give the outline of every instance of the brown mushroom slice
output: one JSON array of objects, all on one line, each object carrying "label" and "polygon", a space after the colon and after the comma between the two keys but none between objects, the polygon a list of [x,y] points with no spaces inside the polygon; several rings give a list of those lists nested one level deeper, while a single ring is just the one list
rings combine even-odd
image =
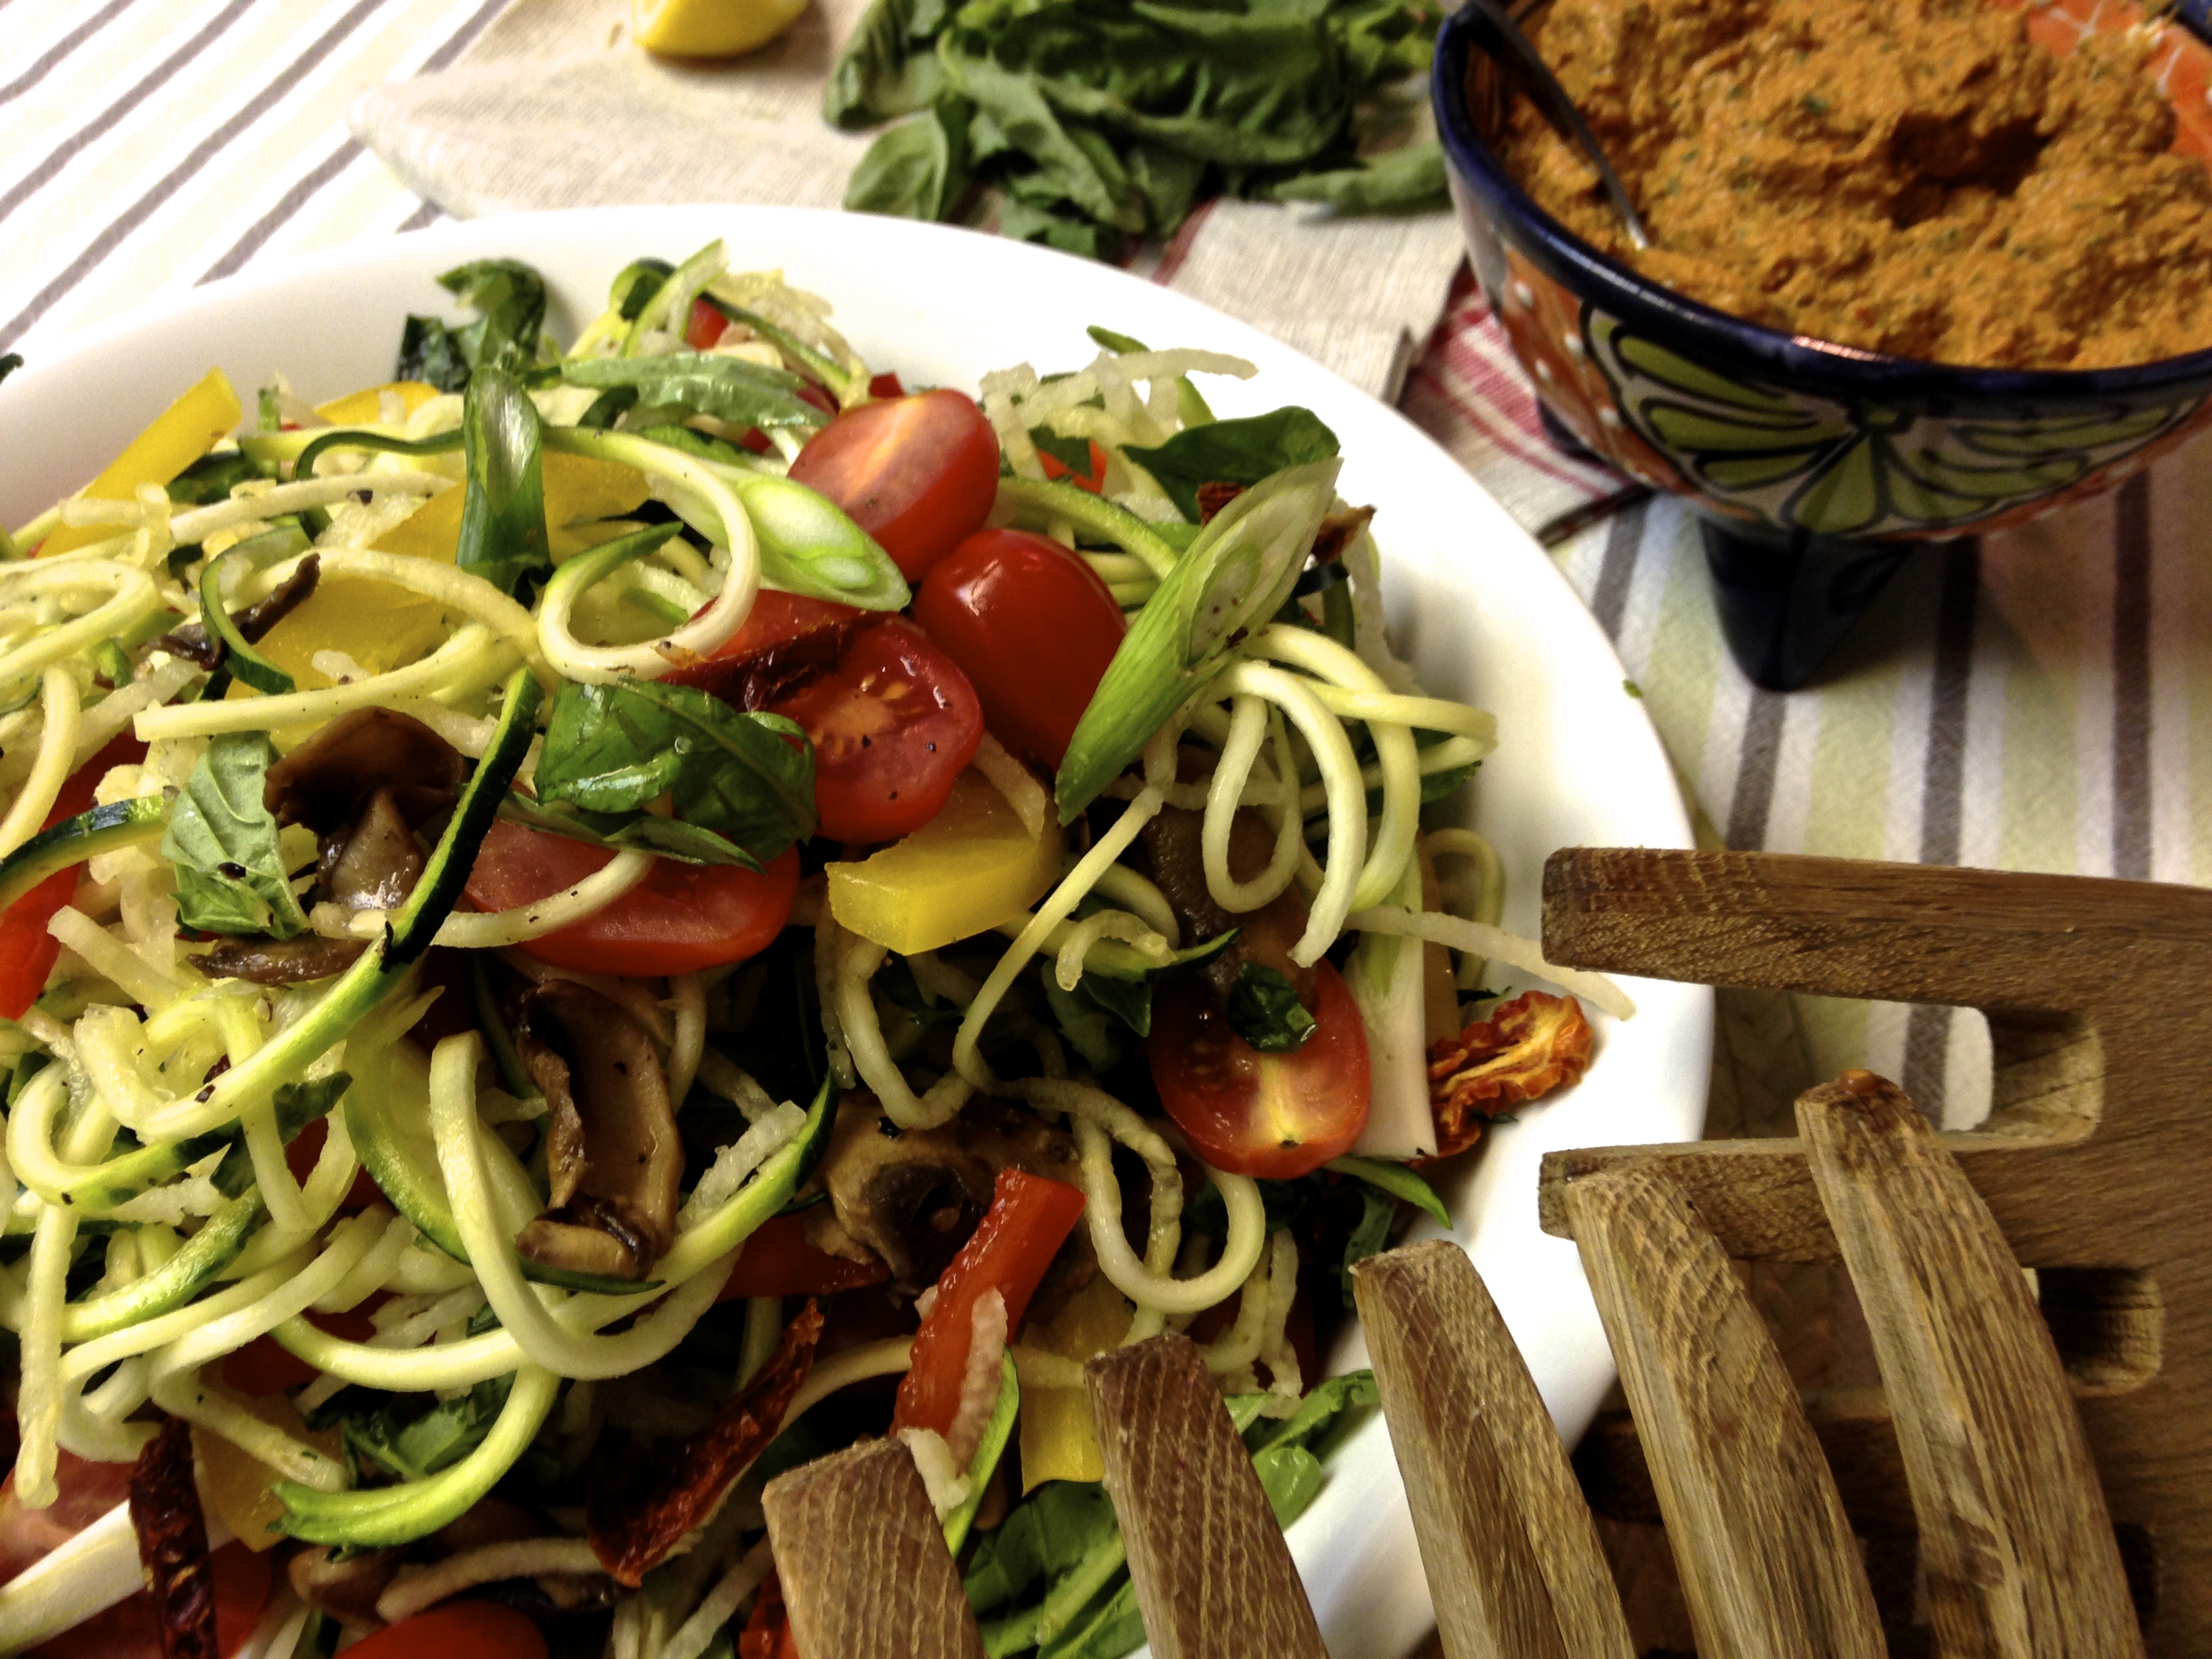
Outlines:
[{"label": "brown mushroom slice", "polygon": [[537,985],[523,1000],[518,1054],[551,1109],[546,1139],[551,1204],[516,1239],[520,1253],[546,1266],[608,1277],[641,1280],[673,1237],[684,1157],[663,1067],[647,1032],[620,1005],[588,987],[560,979]]},{"label": "brown mushroom slice", "polygon": [[[1009,1168],[1079,1186],[1079,1164],[1073,1136],[1033,1115],[988,1100],[975,1100],[953,1121],[935,1129],[891,1133],[873,1096],[859,1091],[844,1097],[819,1175],[838,1223],[851,1237],[885,1261],[898,1287],[912,1293],[936,1281],[990,1206],[998,1172]],[[1068,1247],[1066,1274],[1056,1261],[1051,1289],[1063,1297],[1081,1287],[1095,1267],[1086,1234],[1079,1230]]]},{"label": "brown mushroom slice", "polygon": [[412,892],[425,863],[409,822],[399,808],[392,788],[377,788],[347,835],[329,836],[320,863],[319,884],[325,896],[349,910],[398,908]]},{"label": "brown mushroom slice", "polygon": [[302,823],[325,836],[356,823],[377,792],[390,790],[398,810],[411,828],[452,805],[469,774],[469,763],[447,740],[419,720],[379,706],[358,710],[340,718],[270,767],[264,781],[264,803],[282,823]]},{"label": "brown mushroom slice", "polygon": [[269,986],[293,985],[328,978],[349,969],[366,947],[366,940],[326,939],[306,935],[282,941],[259,937],[221,939],[208,951],[187,959],[209,978],[233,977]]},{"label": "brown mushroom slice", "polygon": [[374,1630],[381,1624],[375,1606],[401,1565],[398,1551],[379,1548],[343,1555],[331,1547],[310,1547],[290,1557],[286,1573],[294,1592],[310,1606],[354,1630]]}]

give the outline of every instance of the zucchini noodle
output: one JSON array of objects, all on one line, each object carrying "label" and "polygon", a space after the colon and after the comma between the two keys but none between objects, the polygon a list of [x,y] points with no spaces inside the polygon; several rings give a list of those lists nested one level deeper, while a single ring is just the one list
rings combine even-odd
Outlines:
[{"label": "zucchini noodle", "polygon": [[220,532],[313,507],[325,507],[368,490],[388,490],[422,495],[434,495],[453,487],[453,479],[438,473],[409,469],[393,469],[280,483],[173,516],[168,527],[175,545],[199,544]]},{"label": "zucchini noodle", "polygon": [[88,586],[109,587],[112,596],[96,608],[68,622],[40,630],[27,642],[0,653],[0,689],[74,656],[88,647],[125,633],[155,612],[162,601],[152,578],[143,571],[117,562],[88,560],[60,564],[0,564],[0,593],[10,598],[82,589]]},{"label": "zucchini noodle", "polygon": [[[1218,1376],[1232,1376],[1248,1370],[1260,1355],[1265,1337],[1270,1286],[1275,1270],[1275,1254],[1271,1249],[1255,1267],[1241,1289],[1236,1323],[1225,1335],[1201,1350],[1208,1370]],[[1274,1234],[1276,1240],[1288,1237],[1287,1231]],[[1293,1275],[1295,1272],[1295,1245],[1293,1242]]]},{"label": "zucchini noodle", "polygon": [[481,1584],[552,1573],[579,1575],[599,1573],[604,1570],[587,1540],[580,1538],[539,1538],[492,1544],[459,1552],[428,1565],[402,1567],[374,1606],[378,1619],[394,1625],[461,1591]]},{"label": "zucchini noodle", "polygon": [[[20,1376],[17,1407],[21,1439],[14,1474],[17,1498],[28,1509],[45,1509],[57,1501],[58,1438],[65,1389],[62,1348],[66,1278],[79,1225],[78,1216],[68,1207],[40,1206],[29,1254],[20,1339]],[[95,1097],[83,1103],[64,1139],[60,1153],[66,1161],[81,1164],[106,1149],[112,1137],[116,1120]]]},{"label": "zucchini noodle", "polygon": [[698,1659],[714,1645],[716,1637],[735,1614],[741,1602],[762,1583],[773,1564],[769,1539],[763,1537],[724,1572],[684,1623],[661,1645],[655,1659]]},{"label": "zucchini noodle", "polygon": [[[413,592],[465,615],[514,643],[528,657],[537,654],[538,629],[531,612],[486,579],[441,560],[361,549],[324,549],[300,557],[317,556],[322,579],[345,577],[379,581]],[[275,568],[270,573],[272,589],[296,571],[297,559]]]},{"label": "zucchini noodle", "polygon": [[149,744],[165,738],[209,736],[226,732],[270,730],[324,723],[360,708],[389,705],[403,698],[424,695],[467,681],[495,682],[514,665],[514,647],[481,623],[471,623],[459,629],[430,655],[414,664],[348,685],[285,694],[149,708],[135,717],[136,735]]},{"label": "zucchini noodle", "polygon": [[1399,906],[1382,906],[1358,912],[1347,918],[1347,926],[1358,931],[1389,933],[1423,939],[1483,956],[1556,985],[1616,1018],[1627,1018],[1634,1014],[1635,1004],[1614,981],[1603,975],[1557,966],[1547,962],[1535,943],[1482,922],[1433,912],[1413,912]]},{"label": "zucchini noodle", "polygon": [[37,833],[52,808],[74,765],[81,716],[76,677],[64,665],[52,662],[43,670],[41,689],[43,721],[36,759],[3,818],[0,818],[0,858],[11,853]]},{"label": "zucchini noodle", "polygon": [[[496,912],[451,914],[441,923],[433,942],[436,945],[469,949],[502,949],[517,945],[589,918],[638,885],[648,877],[656,860],[653,854],[633,848],[623,848],[608,864],[568,888],[530,903]],[[332,902],[316,905],[309,918],[313,932],[325,938],[373,939],[380,934],[393,913],[375,909],[349,910]]]},{"label": "zucchini noodle", "polygon": [[1180,926],[1171,905],[1154,883],[1135,869],[1116,864],[1103,872],[1091,889],[1094,893],[1135,914],[1165,939],[1171,949],[1182,946]]},{"label": "zucchini noodle", "polygon": [[[1265,1212],[1257,1185],[1251,1179],[1200,1164],[1206,1177],[1221,1194],[1228,1216],[1228,1231],[1221,1258],[1206,1273],[1189,1279],[1174,1279],[1166,1270],[1179,1248],[1182,1184],[1173,1148],[1128,1107],[1093,1086],[1071,1081],[1031,1079],[1010,1085],[1010,1090],[1036,1106],[1068,1114],[1078,1140],[1086,1198],[1085,1217],[1103,1273],[1142,1310],[1161,1315],[1200,1312],[1229,1297],[1249,1277],[1260,1259],[1266,1236]],[[1145,1260],[1140,1261],[1129,1247],[1121,1220],[1120,1185],[1111,1163],[1111,1145],[1117,1140],[1145,1161],[1153,1182],[1152,1215]]]},{"label": "zucchini noodle", "polygon": [[993,786],[1013,810],[1032,840],[1044,836],[1049,819],[1050,804],[1048,793],[1028,768],[986,731],[981,735],[972,764]]},{"label": "zucchini noodle", "polygon": [[185,994],[185,986],[171,975],[165,973],[73,906],[64,906],[48,921],[48,933],[79,956],[87,964],[151,1012],[167,1008]]},{"label": "zucchini noodle", "polygon": [[858,1382],[881,1376],[902,1374],[910,1368],[914,1340],[911,1336],[887,1338],[856,1346],[817,1361],[809,1371],[784,1413],[784,1423],[793,1424],[825,1398]]},{"label": "zucchini noodle", "polygon": [[1342,726],[1314,695],[1316,684],[1264,664],[1239,660],[1223,678],[1224,690],[1263,697],[1279,707],[1305,738],[1321,770],[1328,805],[1328,860],[1319,890],[1313,896],[1305,931],[1289,954],[1301,968],[1315,963],[1340,933],[1364,869],[1359,861],[1366,852],[1368,814],[1357,760]]},{"label": "zucchini noodle", "polygon": [[730,561],[720,591],[705,611],[665,637],[650,644],[618,647],[587,647],[570,632],[568,619],[575,599],[591,577],[588,557],[574,560],[556,574],[541,599],[537,627],[545,661],[569,679],[592,684],[610,683],[628,676],[654,678],[690,657],[710,655],[738,632],[752,607],[760,577],[760,551],[751,523],[735,492],[708,467],[677,450],[628,434],[547,428],[544,435],[547,449],[628,464],[647,474],[673,480],[703,497],[720,523]]},{"label": "zucchini noodle", "polygon": [[[1370,851],[1350,902],[1356,908],[1378,903],[1396,887],[1413,854],[1420,799],[1418,750],[1407,726],[1384,716],[1367,720],[1382,781],[1382,808]],[[1262,654],[1306,670],[1324,682],[1316,693],[1328,708],[1329,694],[1337,688],[1395,702],[1415,702],[1422,700],[1395,699],[1382,682],[1355,653],[1315,632],[1275,624],[1260,631],[1253,647]]]},{"label": "zucchini noodle", "polygon": [[974,1091],[971,1083],[957,1069],[939,1079],[923,1096],[917,1097],[907,1083],[886,1045],[868,982],[889,954],[884,946],[854,935],[839,965],[836,983],[839,1024],[860,1080],[876,1093],[890,1119],[902,1129],[930,1129],[951,1121]]},{"label": "zucchini noodle", "polygon": [[1067,925],[1058,945],[1053,970],[1055,981],[1063,991],[1073,991],[1083,976],[1085,959],[1092,945],[1105,939],[1127,943],[1163,964],[1173,952],[1173,945],[1139,917],[1127,912],[1107,909]]},{"label": "zucchini noodle", "polygon": [[1209,895],[1224,910],[1238,915],[1263,908],[1287,889],[1297,875],[1304,847],[1302,817],[1295,807],[1296,773],[1291,763],[1286,732],[1276,726],[1277,775],[1274,801],[1279,818],[1276,844],[1266,870],[1250,882],[1237,880],[1229,866],[1229,848],[1235,813],[1245,797],[1259,750],[1271,724],[1269,705],[1252,696],[1235,697],[1229,732],[1210,785],[1201,830],[1202,860]]},{"label": "zucchini noodle", "polygon": [[703,1052],[707,1018],[705,981],[700,973],[672,975],[668,981],[673,1030],[666,1060],[667,1089],[672,1108],[679,1110],[696,1077]]},{"label": "zucchini noodle", "polygon": [[[1503,908],[1503,868],[1498,855],[1487,839],[1473,830],[1455,829],[1430,832],[1423,840],[1431,860],[1438,863],[1449,857],[1465,858],[1473,866],[1471,891],[1458,883],[1440,884],[1439,908],[1450,910],[1450,897],[1456,897],[1471,921],[1492,926],[1498,925]],[[1462,951],[1455,980],[1459,989],[1472,989],[1479,985],[1486,957],[1471,951]]]}]

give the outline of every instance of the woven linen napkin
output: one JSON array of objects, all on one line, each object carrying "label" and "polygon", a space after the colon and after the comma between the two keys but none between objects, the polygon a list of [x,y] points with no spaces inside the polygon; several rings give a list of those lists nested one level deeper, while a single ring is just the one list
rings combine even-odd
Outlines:
[{"label": "woven linen napkin", "polygon": [[[628,40],[626,0],[517,0],[448,70],[367,89],[348,112],[352,131],[414,191],[457,216],[594,204],[731,202],[835,208],[872,135],[837,131],[819,117],[821,85],[866,0],[820,0],[785,37],[760,52],[724,64],[686,65],[647,54]],[[1417,349],[1438,321],[1462,247],[1449,213],[1339,218],[1325,208],[1223,200],[1198,210],[1170,244],[1142,249],[1131,269],[1263,329],[1374,394],[1394,399]]]}]

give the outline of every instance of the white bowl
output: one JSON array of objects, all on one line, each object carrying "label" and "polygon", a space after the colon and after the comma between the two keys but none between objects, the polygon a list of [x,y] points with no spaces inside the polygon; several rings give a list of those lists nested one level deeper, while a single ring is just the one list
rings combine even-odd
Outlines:
[{"label": "white bowl", "polygon": [[[1497,847],[1507,874],[1506,925],[1534,934],[1544,858],[1573,845],[1691,846],[1689,823],[1666,756],[1610,645],[1540,547],[1439,447],[1399,414],[1251,327],[1107,266],[965,231],[873,217],[750,206],[592,210],[459,222],[337,250],[163,301],[40,352],[0,390],[0,519],[18,525],[86,479],[213,362],[246,395],[279,371],[312,400],[388,379],[407,312],[451,312],[432,276],[468,259],[507,254],[543,270],[556,296],[550,327],[566,339],[599,309],[612,275],[643,254],[677,260],[720,235],[737,269],[776,268],[836,305],[836,323],[870,363],[915,383],[974,387],[982,372],[1029,360],[1042,372],[1079,367],[1096,352],[1084,327],[1100,323],[1159,347],[1195,345],[1247,356],[1261,368],[1251,381],[1206,380],[1205,393],[1224,415],[1304,404],[1341,438],[1345,498],[1375,506],[1393,634],[1431,690],[1495,711],[1502,740],[1471,791],[1473,820]],[[1638,1012],[1626,1023],[1599,1018],[1599,1053],[1581,1085],[1517,1115],[1444,1190],[1458,1226],[1565,1436],[1580,1436],[1614,1373],[1572,1244],[1541,1234],[1534,1209],[1539,1160],[1559,1147],[1693,1139],[1702,1127],[1711,1033],[1711,993],[1702,988],[1631,980]],[[1333,1462],[1328,1485],[1290,1535],[1330,1650],[1346,1659],[1397,1659],[1433,1623],[1397,1470],[1379,1417],[1354,1433]],[[1333,1370],[1365,1363],[1355,1333],[1330,1357]]]}]

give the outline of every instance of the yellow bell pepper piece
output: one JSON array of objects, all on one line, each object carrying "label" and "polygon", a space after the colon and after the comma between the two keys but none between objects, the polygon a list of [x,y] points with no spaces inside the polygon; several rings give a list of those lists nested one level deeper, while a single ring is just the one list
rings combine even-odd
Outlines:
[{"label": "yellow bell pepper piece", "polygon": [[420,381],[396,381],[363,389],[316,407],[316,415],[335,425],[351,426],[380,422],[383,418],[382,393],[388,392],[396,394],[410,416],[423,404],[440,394],[436,387]]},{"label": "yellow bell pepper piece", "polygon": [[972,768],[957,779],[945,808],[927,825],[860,862],[835,862],[827,866],[829,899],[836,921],[846,929],[901,954],[932,950],[987,931],[1026,909],[1046,892],[1060,872],[1061,833],[1054,824],[1034,838],[994,787]]},{"label": "yellow bell pepper piece", "polygon": [[[264,1552],[286,1539],[275,1525],[285,1514],[284,1504],[273,1493],[273,1485],[287,1477],[218,1435],[196,1427],[191,1434],[201,1493],[223,1524],[253,1552]],[[288,1401],[281,1394],[258,1397],[232,1397],[231,1401],[276,1428],[308,1443],[336,1461],[343,1457],[341,1431],[306,1431]]]},{"label": "yellow bell pepper piece", "polygon": [[[578,528],[634,512],[647,498],[650,489],[643,474],[634,467],[587,458],[549,452],[542,456],[542,472],[550,551],[559,560],[604,539]],[[435,495],[378,540],[377,546],[384,550],[453,562],[457,558],[459,537],[466,491],[464,486]]]},{"label": "yellow bell pepper piece", "polygon": [[[1103,1479],[1103,1459],[1088,1400],[1084,1389],[1024,1389],[1020,1397],[1018,1422],[1024,1495],[1048,1480],[1097,1481]],[[1133,1310],[1127,1300],[1101,1273],[1063,1308],[1048,1325],[1026,1328],[1022,1343],[1081,1363],[1117,1346],[1127,1333]]]},{"label": "yellow bell pepper piece", "polygon": [[313,656],[322,651],[341,651],[369,674],[387,672],[420,659],[442,645],[451,630],[442,606],[393,585],[358,577],[337,577],[322,580],[310,597],[282,619],[257,644],[256,650],[293,678],[300,690],[325,689],[336,682],[313,666]]},{"label": "yellow bell pepper piece", "polygon": [[[212,368],[202,380],[179,397],[80,493],[85,498],[124,501],[134,501],[138,485],[149,483],[165,486],[239,427],[244,413],[235,392],[220,368]],[[61,526],[46,538],[40,552],[46,556],[89,544],[117,533],[112,526]]]}]

